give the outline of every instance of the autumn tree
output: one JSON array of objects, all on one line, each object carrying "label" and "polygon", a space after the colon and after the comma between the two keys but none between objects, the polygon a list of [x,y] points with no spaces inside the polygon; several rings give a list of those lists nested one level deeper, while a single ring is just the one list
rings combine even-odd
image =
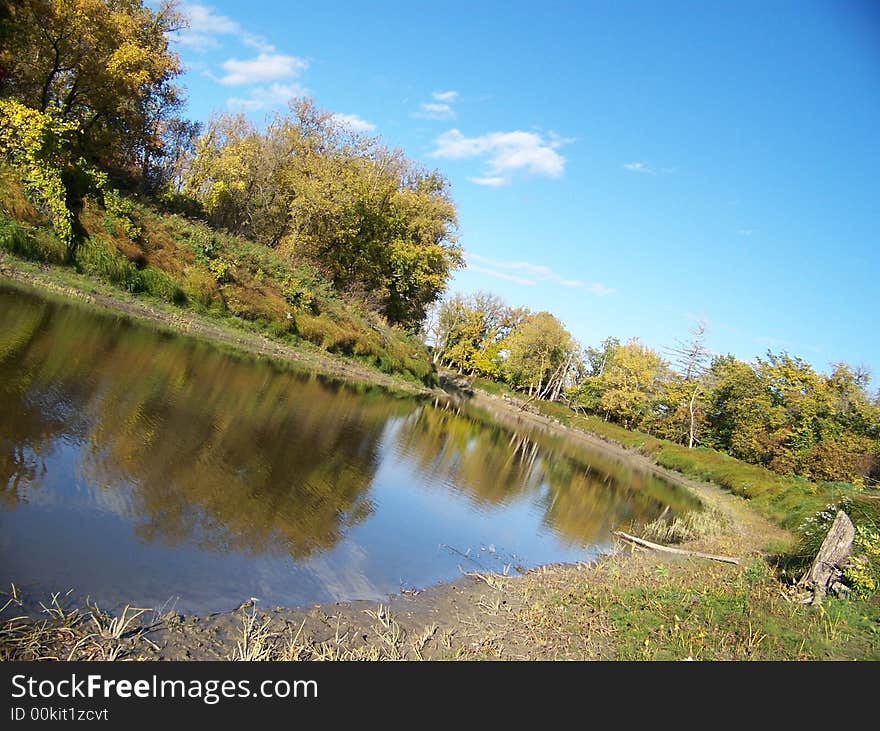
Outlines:
[{"label": "autumn tree", "polygon": [[211,225],[237,234],[261,239],[271,244],[277,243],[277,234],[273,234],[273,219],[283,215],[281,200],[276,212],[272,208],[272,192],[276,185],[270,170],[273,164],[280,165],[280,161],[269,159],[263,137],[244,114],[215,116],[207,124],[195,145],[193,159],[186,172],[183,183],[183,191],[200,202]]},{"label": "autumn tree", "polygon": [[483,292],[478,292],[469,296],[455,295],[439,303],[430,325],[435,362],[441,362],[462,372],[475,373],[495,378],[501,375],[500,352],[503,340],[526,315],[526,310],[508,307],[499,297]]},{"label": "autumn tree", "polygon": [[211,121],[197,144],[184,187],[201,202],[212,223],[275,248],[292,259],[306,259],[318,265],[339,289],[370,303],[393,323],[417,329],[430,305],[440,297],[450,272],[464,263],[456,239],[456,214],[445,179],[437,173],[420,169],[400,152],[387,149],[374,138],[359,135],[338,122],[333,115],[317,108],[310,100],[293,100],[286,114],[276,116],[264,131],[259,131],[245,118],[224,116]]},{"label": "autumn tree", "polygon": [[830,375],[819,373],[806,361],[785,353],[768,355],[752,364],[746,364],[730,356],[715,359],[708,374],[707,415],[708,422],[707,443],[746,461],[763,465],[783,474],[798,474],[812,479],[858,481],[873,479],[880,461],[880,412],[867,394],[868,376],[843,364],[835,364]]},{"label": "autumn tree", "polygon": [[667,365],[660,356],[637,339],[633,339],[622,345],[616,344],[612,341],[606,341],[607,351],[602,359],[601,371],[587,378],[569,393],[575,403],[586,404],[609,420],[617,421],[629,428],[639,428],[652,414],[664,379],[668,373]]},{"label": "autumn tree", "polygon": [[24,0],[7,5],[8,14],[3,23],[3,44],[0,48],[0,92],[39,112],[55,110],[63,121],[78,124],[77,152],[104,167],[139,175],[161,147],[161,124],[173,115],[181,101],[179,89],[171,83],[183,71],[178,56],[169,47],[168,34],[183,26],[183,18],[168,1],[153,11],[138,0]]},{"label": "autumn tree", "polygon": [[511,331],[499,345],[503,355],[503,363],[501,369],[504,377],[514,388],[527,391],[530,397],[556,399],[567,384],[568,375],[577,354],[577,347],[571,335],[557,318],[548,312],[531,313]]}]

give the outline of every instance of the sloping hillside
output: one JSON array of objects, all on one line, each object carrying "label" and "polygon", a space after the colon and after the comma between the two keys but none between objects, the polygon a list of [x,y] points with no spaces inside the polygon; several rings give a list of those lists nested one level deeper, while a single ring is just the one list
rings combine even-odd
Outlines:
[{"label": "sloping hillside", "polygon": [[110,209],[87,197],[76,221],[80,240],[71,262],[65,247],[53,231],[48,219],[30,202],[15,171],[0,167],[0,247],[15,257],[58,266],[70,266],[91,277],[111,283],[138,296],[161,299],[180,307],[222,320],[232,320],[290,345],[305,340],[331,352],[351,357],[387,372],[399,374],[429,385],[435,383],[436,373],[423,345],[411,334],[392,326],[353,297],[345,298],[313,264],[289,260],[268,247],[211,229],[203,223],[164,210],[151,201],[124,197]]}]

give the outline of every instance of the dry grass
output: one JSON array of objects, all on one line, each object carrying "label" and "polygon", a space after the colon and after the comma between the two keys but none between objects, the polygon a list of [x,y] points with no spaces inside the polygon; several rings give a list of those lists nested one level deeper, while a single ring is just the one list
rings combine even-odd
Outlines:
[{"label": "dry grass", "polygon": [[368,627],[344,627],[341,618],[322,615],[322,621],[333,631],[331,636],[319,640],[315,634],[305,631],[306,619],[297,626],[265,616],[261,616],[255,611],[242,615],[239,639],[228,659],[254,661],[378,661],[423,660],[426,648],[433,642],[439,628],[437,622],[427,626],[409,640],[408,635],[386,605],[380,603],[375,610],[364,611],[371,621]]},{"label": "dry grass", "polygon": [[687,512],[682,515],[676,515],[671,520],[663,516],[646,525],[643,531],[643,537],[663,543],[677,544],[715,537],[726,532],[730,526],[730,519],[721,511],[713,507],[706,507],[705,509]]},{"label": "dry grass", "polygon": [[256,607],[250,613],[244,612],[242,620],[241,638],[236,643],[235,649],[229,659],[236,661],[260,661],[271,660],[275,650],[273,635],[269,627],[272,619],[268,618],[263,620],[259,619]]},{"label": "dry grass", "polygon": [[145,636],[151,627],[137,622],[147,610],[125,607],[120,615],[115,617],[102,611],[95,605],[88,605],[86,610],[67,606],[70,592],[52,594],[48,603],[40,602],[40,617],[33,617],[23,612],[23,603],[16,588],[13,584],[6,600],[0,609],[0,615],[9,614],[9,610],[21,611],[0,621],[0,661],[27,660],[100,660],[141,659],[152,642]]}]

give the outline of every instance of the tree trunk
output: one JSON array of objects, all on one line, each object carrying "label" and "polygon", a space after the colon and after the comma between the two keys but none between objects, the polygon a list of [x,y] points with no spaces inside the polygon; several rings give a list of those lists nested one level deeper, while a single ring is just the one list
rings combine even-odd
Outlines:
[{"label": "tree trunk", "polygon": [[812,593],[805,603],[820,604],[829,590],[837,590],[842,583],[843,570],[849,558],[855,534],[855,529],[849,517],[843,511],[839,511],[810,569],[799,581],[798,586]]},{"label": "tree trunk", "polygon": [[689,402],[690,429],[689,430],[689,449],[693,448],[695,440],[695,401],[699,391],[699,386],[694,391]]}]

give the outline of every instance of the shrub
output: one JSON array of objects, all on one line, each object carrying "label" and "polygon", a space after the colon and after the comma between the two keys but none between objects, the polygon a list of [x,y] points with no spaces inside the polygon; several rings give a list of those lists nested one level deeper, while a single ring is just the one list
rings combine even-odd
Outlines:
[{"label": "shrub", "polygon": [[154,296],[175,304],[185,304],[187,297],[183,291],[171,277],[161,270],[148,266],[140,272],[143,283],[144,290]]},{"label": "shrub", "polygon": [[66,168],[70,165],[69,152],[69,143],[77,128],[76,123],[62,120],[60,114],[51,109],[44,113],[30,108],[10,99],[0,99],[0,116],[3,120],[0,130],[0,152],[20,171],[24,185],[30,195],[41,204],[47,214],[58,237],[72,253],[75,246],[74,217],[67,205],[68,192],[64,178]]},{"label": "shrub", "polygon": [[210,308],[218,305],[223,309],[223,302],[214,276],[198,267],[189,267],[185,270],[183,286],[187,295],[196,302],[206,308]]},{"label": "shrub", "polygon": [[211,260],[208,264],[208,267],[213,274],[218,283],[227,283],[233,280],[232,270],[233,268],[231,263],[221,258]]},{"label": "shrub", "polygon": [[166,191],[159,196],[159,202],[168,212],[184,216],[190,218],[197,218],[203,215],[203,209],[200,203],[187,195],[173,191]]}]

